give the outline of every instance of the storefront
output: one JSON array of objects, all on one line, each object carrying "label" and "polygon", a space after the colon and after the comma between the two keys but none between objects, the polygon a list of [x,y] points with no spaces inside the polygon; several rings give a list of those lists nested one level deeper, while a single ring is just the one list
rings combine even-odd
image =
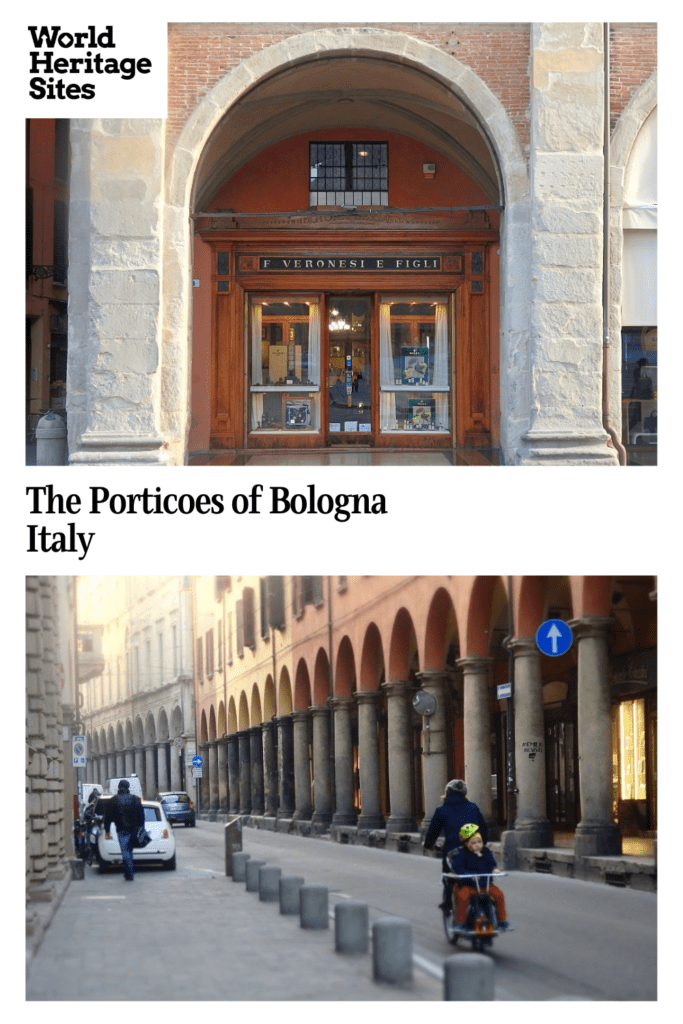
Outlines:
[{"label": "storefront", "polygon": [[[341,445],[366,445],[384,448],[490,447],[496,444],[497,394],[491,383],[497,374],[497,319],[491,297],[497,295],[497,235],[484,212],[477,215],[482,229],[445,238],[443,232],[400,233],[376,232],[345,230],[337,217],[338,229],[332,232],[262,232],[256,236],[225,230],[219,219],[200,234],[211,250],[214,311],[211,352],[214,385],[211,398],[210,448],[323,448]],[[313,214],[307,219],[325,222],[325,214]]]}]

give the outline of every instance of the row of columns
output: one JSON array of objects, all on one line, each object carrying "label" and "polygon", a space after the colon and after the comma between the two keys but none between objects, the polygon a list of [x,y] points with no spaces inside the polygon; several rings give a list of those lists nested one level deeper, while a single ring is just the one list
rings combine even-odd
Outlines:
[{"label": "row of columns", "polygon": [[[135,774],[140,778],[143,794],[146,799],[155,799],[158,792],[173,791],[182,788],[181,753],[170,740],[149,743],[143,746],[127,748],[91,756],[89,760],[94,781],[104,784],[108,778],[128,776]],[[170,751],[170,773],[168,767],[169,763],[169,749]]]}]

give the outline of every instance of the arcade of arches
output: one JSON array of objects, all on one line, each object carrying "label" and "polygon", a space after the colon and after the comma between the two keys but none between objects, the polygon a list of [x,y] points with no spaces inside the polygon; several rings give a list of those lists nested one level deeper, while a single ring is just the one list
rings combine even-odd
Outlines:
[{"label": "arcade of arches", "polygon": [[[220,698],[197,692],[198,744],[205,763],[200,795],[202,813],[211,817],[242,815],[258,819],[263,826],[311,833],[355,829],[359,832],[416,833],[427,824],[449,778],[463,776],[495,835],[515,833],[511,846],[548,847],[556,832],[573,833],[575,856],[621,853],[621,835],[642,835],[656,830],[656,580],[652,577],[513,577],[512,602],[508,602],[509,577],[405,577],[406,585],[389,588],[385,577],[356,578],[368,594],[376,584],[377,596],[338,621],[331,615],[329,648],[316,619],[292,636],[292,658],[277,670]],[[573,630],[574,644],[564,656],[542,655],[535,642],[536,629],[549,618],[565,620]],[[514,793],[508,791],[508,701],[497,699],[497,686],[508,681],[512,670],[514,685]],[[433,696],[435,710],[428,717],[416,713],[413,703],[417,691]]]}]

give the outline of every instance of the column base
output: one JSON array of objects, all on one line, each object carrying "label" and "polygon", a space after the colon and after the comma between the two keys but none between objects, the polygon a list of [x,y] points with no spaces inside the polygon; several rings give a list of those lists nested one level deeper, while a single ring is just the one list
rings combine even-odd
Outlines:
[{"label": "column base", "polygon": [[562,430],[541,430],[532,428],[522,435],[520,448],[518,452],[518,464],[523,465],[598,465],[619,466],[618,455],[615,449],[607,444],[610,435],[603,431],[597,431],[593,434],[576,433]]},{"label": "column base", "polygon": [[414,817],[410,816],[398,817],[394,817],[390,816],[387,820],[385,827],[387,833],[394,833],[398,832],[407,833],[414,833],[418,831],[417,825]]},{"label": "column base", "polygon": [[113,465],[146,464],[166,465],[169,461],[164,439],[156,435],[134,435],[127,432],[86,432],[79,439],[78,446],[70,455],[69,461],[70,465],[108,466]]},{"label": "column base", "polygon": [[590,856],[617,856],[621,854],[621,832],[616,824],[585,826],[579,824],[576,829],[574,837],[574,848],[576,860]]},{"label": "column base", "polygon": [[329,828],[332,821],[332,812],[314,812],[311,819],[311,825],[325,829]]},{"label": "column base", "polygon": [[336,826],[356,826],[358,819],[356,812],[335,812],[332,817],[331,825]]},{"label": "column base", "polygon": [[359,830],[383,830],[385,827],[384,817],[380,814],[369,814],[367,815],[361,815],[358,819],[357,826]]}]

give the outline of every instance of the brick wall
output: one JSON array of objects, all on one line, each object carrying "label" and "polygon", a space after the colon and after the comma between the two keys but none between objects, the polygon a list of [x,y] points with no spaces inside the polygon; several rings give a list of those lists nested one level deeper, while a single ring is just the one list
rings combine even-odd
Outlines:
[{"label": "brick wall", "polygon": [[657,25],[648,23],[610,24],[610,86],[611,126],[614,127],[619,116],[635,92],[650,76],[656,68],[657,54]]}]

